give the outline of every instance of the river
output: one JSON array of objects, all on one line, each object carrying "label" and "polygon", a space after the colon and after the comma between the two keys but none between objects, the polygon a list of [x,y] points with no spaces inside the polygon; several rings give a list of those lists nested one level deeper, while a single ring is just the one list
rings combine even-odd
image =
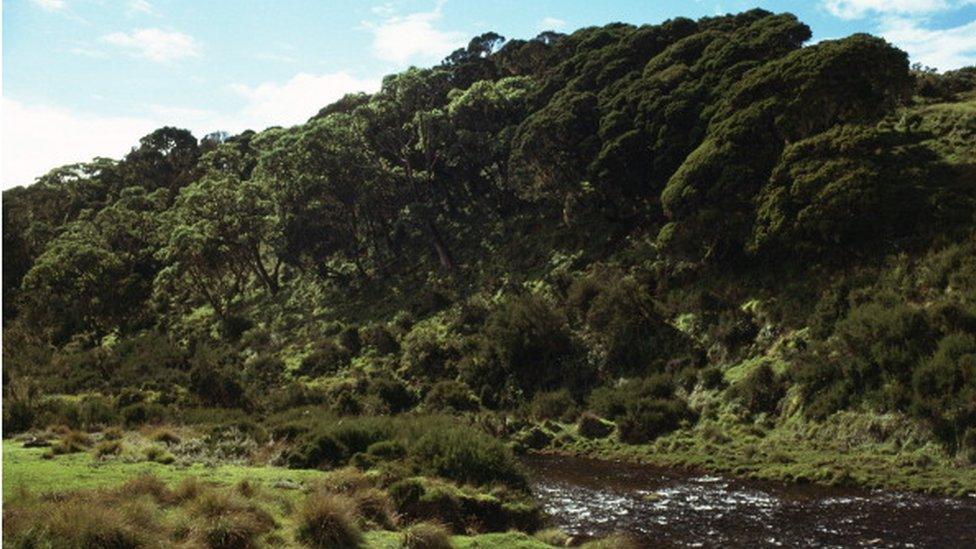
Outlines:
[{"label": "river", "polygon": [[631,464],[568,457],[535,455],[524,458],[532,477],[533,490],[551,518],[552,525],[582,539],[618,532],[628,533],[649,547],[976,547],[976,498],[959,499],[904,493],[859,490],[745,480]]}]

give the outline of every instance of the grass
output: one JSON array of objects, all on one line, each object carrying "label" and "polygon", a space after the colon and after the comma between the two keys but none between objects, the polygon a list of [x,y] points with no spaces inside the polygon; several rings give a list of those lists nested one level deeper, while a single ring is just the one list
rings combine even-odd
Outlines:
[{"label": "grass", "polygon": [[51,459],[43,459],[44,448],[24,448],[15,441],[3,440],[3,498],[5,502],[16,495],[22,489],[37,494],[104,487],[119,484],[134,476],[151,473],[166,482],[176,482],[190,476],[195,477],[204,482],[228,485],[232,485],[246,479],[253,483],[272,485],[280,481],[285,481],[294,484],[305,484],[325,477],[321,471],[234,465],[224,465],[209,467],[197,464],[187,467],[181,467],[153,462],[128,463],[116,460],[102,461],[93,459],[90,453],[84,452],[61,455]]},{"label": "grass", "polygon": [[[648,464],[657,466],[706,470],[755,479],[919,492],[961,497],[976,494],[976,467],[962,464],[945,454],[937,444],[920,440],[911,440],[911,430],[896,436],[888,435],[871,440],[862,433],[878,428],[867,424],[883,422],[885,418],[849,413],[836,418],[833,422],[817,425],[794,420],[769,428],[748,424],[721,424],[711,429],[681,429],[647,444],[634,445],[621,443],[614,437],[591,439],[575,436],[563,436],[570,442],[543,450],[548,452]],[[575,435],[575,425],[562,425],[566,433]]]},{"label": "grass", "polygon": [[[363,548],[401,548],[405,533],[391,530],[396,527],[386,494],[371,486],[370,476],[349,468],[328,472],[255,466],[227,465],[212,467],[96,459],[90,451],[43,458],[44,448],[23,448],[19,442],[6,439],[3,443],[3,496],[6,520],[34,525],[27,534],[58,544],[91,543],[97,544],[140,542],[177,545],[196,542],[214,547],[280,546],[301,548],[302,525],[308,523],[308,511],[324,498],[332,502],[326,508],[340,508],[340,526],[353,534],[346,541],[361,539]],[[552,547],[523,533],[509,532],[449,537],[453,548],[534,548]],[[440,480],[431,479],[424,481],[457,493],[459,500],[493,506],[502,504],[487,494],[465,495],[469,487],[457,487]],[[66,528],[36,518],[58,516]],[[332,505],[334,498],[344,498],[345,507]],[[89,515],[94,518],[87,524],[82,518]]]}]

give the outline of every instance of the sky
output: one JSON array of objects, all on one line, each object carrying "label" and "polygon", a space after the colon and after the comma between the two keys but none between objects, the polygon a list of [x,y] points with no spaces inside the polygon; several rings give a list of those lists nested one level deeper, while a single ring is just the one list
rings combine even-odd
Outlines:
[{"label": "sky", "polygon": [[431,66],[478,34],[491,30],[510,38],[529,38],[544,30],[569,31],[582,27],[619,21],[636,24],[657,23],[675,16],[700,17],[741,11],[758,6],[775,12],[790,11],[811,27],[815,41],[864,32],[880,35],[909,53],[912,61],[943,70],[976,64],[976,0],[780,0],[776,1],[698,0],[445,0],[245,0],[223,1],[175,0],[2,0],[2,126],[0,188],[29,183],[55,166],[102,156],[119,158],[152,129],[171,124],[189,129],[199,137],[217,130],[230,132],[301,123],[325,105],[352,91],[376,91],[383,75],[412,66]]}]

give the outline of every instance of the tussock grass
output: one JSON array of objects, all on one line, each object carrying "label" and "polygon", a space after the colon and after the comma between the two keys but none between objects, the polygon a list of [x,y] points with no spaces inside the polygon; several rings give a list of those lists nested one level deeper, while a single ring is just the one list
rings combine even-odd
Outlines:
[{"label": "tussock grass", "polygon": [[401,535],[401,544],[406,549],[451,549],[453,546],[450,539],[450,531],[440,523],[426,521],[416,523],[410,526],[403,531]]},{"label": "tussock grass", "polygon": [[299,510],[297,536],[298,540],[313,548],[322,549],[342,549],[358,547],[362,541],[362,534],[357,524],[356,502],[347,496],[314,492],[306,498]]}]

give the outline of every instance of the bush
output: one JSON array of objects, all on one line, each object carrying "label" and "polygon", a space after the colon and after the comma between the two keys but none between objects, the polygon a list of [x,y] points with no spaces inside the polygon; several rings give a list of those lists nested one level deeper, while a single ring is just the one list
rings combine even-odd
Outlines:
[{"label": "bush", "polygon": [[406,411],[414,405],[415,401],[415,396],[405,383],[397,379],[390,377],[378,377],[369,381],[368,393],[374,396],[377,400],[383,404],[387,412],[395,414]]},{"label": "bush", "polygon": [[5,434],[13,434],[28,430],[34,423],[38,415],[43,396],[40,385],[28,378],[14,380],[4,384],[3,413],[3,429]]},{"label": "bush", "polygon": [[580,417],[577,424],[578,434],[586,438],[604,438],[613,432],[614,425],[596,415],[589,412],[584,412]]},{"label": "bush", "polygon": [[646,443],[677,429],[681,426],[681,422],[692,418],[692,414],[684,402],[675,400],[645,398],[641,400],[628,410],[618,423],[618,432],[620,440],[627,443],[636,444]]},{"label": "bush", "polygon": [[576,403],[567,389],[559,389],[561,390],[538,393],[534,396],[529,405],[529,411],[532,417],[538,420],[570,420],[576,415]]},{"label": "bush", "polygon": [[127,427],[133,427],[149,423],[156,423],[164,421],[166,417],[166,409],[161,405],[154,403],[137,403],[125,407],[119,410],[124,422]]},{"label": "bush", "polygon": [[395,336],[384,326],[379,324],[371,324],[361,331],[362,342],[367,347],[374,349],[379,355],[383,356],[398,353],[400,348]]},{"label": "bush", "polygon": [[401,535],[401,543],[404,548],[409,549],[451,549],[452,545],[450,541],[450,531],[445,527],[438,523],[425,521],[416,523],[405,529]]},{"label": "bush", "polygon": [[288,466],[294,468],[310,468],[331,467],[344,463],[348,456],[348,449],[330,434],[319,434],[314,437],[289,453],[286,459]]},{"label": "bush", "polygon": [[688,352],[692,347],[688,337],[668,324],[657,309],[647,290],[631,278],[618,273],[602,270],[575,282],[570,288],[568,300],[591,333],[595,335],[604,354],[602,358],[601,369],[607,377],[624,377],[644,375],[662,371],[667,361]]},{"label": "bush", "polygon": [[455,364],[460,355],[456,345],[456,339],[450,332],[448,327],[436,317],[416,324],[404,338],[401,359],[401,366],[403,370],[410,378],[431,381],[453,376]]},{"label": "bush", "polygon": [[587,367],[576,340],[569,329],[566,319],[539,297],[509,298],[490,313],[479,339],[479,347],[475,356],[466,361],[462,370],[463,379],[472,387],[486,405],[517,405],[516,400],[521,393],[532,395],[539,391],[553,390],[564,387],[578,393],[593,381],[593,372]]},{"label": "bush", "polygon": [[670,399],[674,392],[674,384],[671,376],[664,374],[657,374],[647,378],[627,380],[615,387],[598,387],[591,392],[587,400],[589,408],[599,415],[612,420],[618,420],[630,410],[636,407],[641,400],[649,398],[654,399]]},{"label": "bush", "polygon": [[299,511],[297,534],[298,540],[311,547],[323,549],[350,549],[358,547],[362,541],[362,535],[357,525],[356,508],[355,502],[346,496],[320,493],[313,493],[306,498]]},{"label": "bush", "polygon": [[424,401],[425,407],[432,411],[453,411],[457,412],[474,411],[479,408],[479,401],[467,385],[462,382],[451,380],[446,380],[435,383],[428,392]]},{"label": "bush", "polygon": [[742,403],[749,412],[753,414],[775,412],[780,401],[786,394],[785,382],[775,372],[767,362],[762,362],[729,389],[729,395]]},{"label": "bush", "polygon": [[469,427],[459,426],[452,428],[440,428],[430,429],[418,439],[411,453],[417,458],[422,469],[428,473],[463,483],[485,484],[497,481],[520,487],[525,486],[526,478],[517,460],[508,448],[495,438]]},{"label": "bush", "polygon": [[933,420],[936,433],[952,448],[964,448],[966,435],[976,423],[976,335],[955,333],[942,338],[939,342],[936,352],[915,371],[913,382],[913,409],[917,414]]},{"label": "bush", "polygon": [[349,351],[339,345],[329,338],[320,343],[316,349],[302,360],[298,372],[303,375],[307,375],[311,377],[315,377],[328,375],[336,373],[344,369],[349,365],[351,358]]},{"label": "bush", "polygon": [[278,357],[267,355],[261,355],[246,363],[244,371],[244,378],[248,385],[264,390],[279,384],[286,369],[285,363]]},{"label": "bush", "polygon": [[206,346],[200,346],[191,362],[192,366],[189,374],[190,382],[190,389],[204,406],[248,409],[250,405],[238,375],[239,365],[234,364],[235,360],[231,353],[224,349],[213,349]]},{"label": "bush", "polygon": [[362,348],[362,341],[358,327],[352,326],[348,326],[341,331],[338,336],[338,343],[353,356],[357,356],[360,352]]}]

